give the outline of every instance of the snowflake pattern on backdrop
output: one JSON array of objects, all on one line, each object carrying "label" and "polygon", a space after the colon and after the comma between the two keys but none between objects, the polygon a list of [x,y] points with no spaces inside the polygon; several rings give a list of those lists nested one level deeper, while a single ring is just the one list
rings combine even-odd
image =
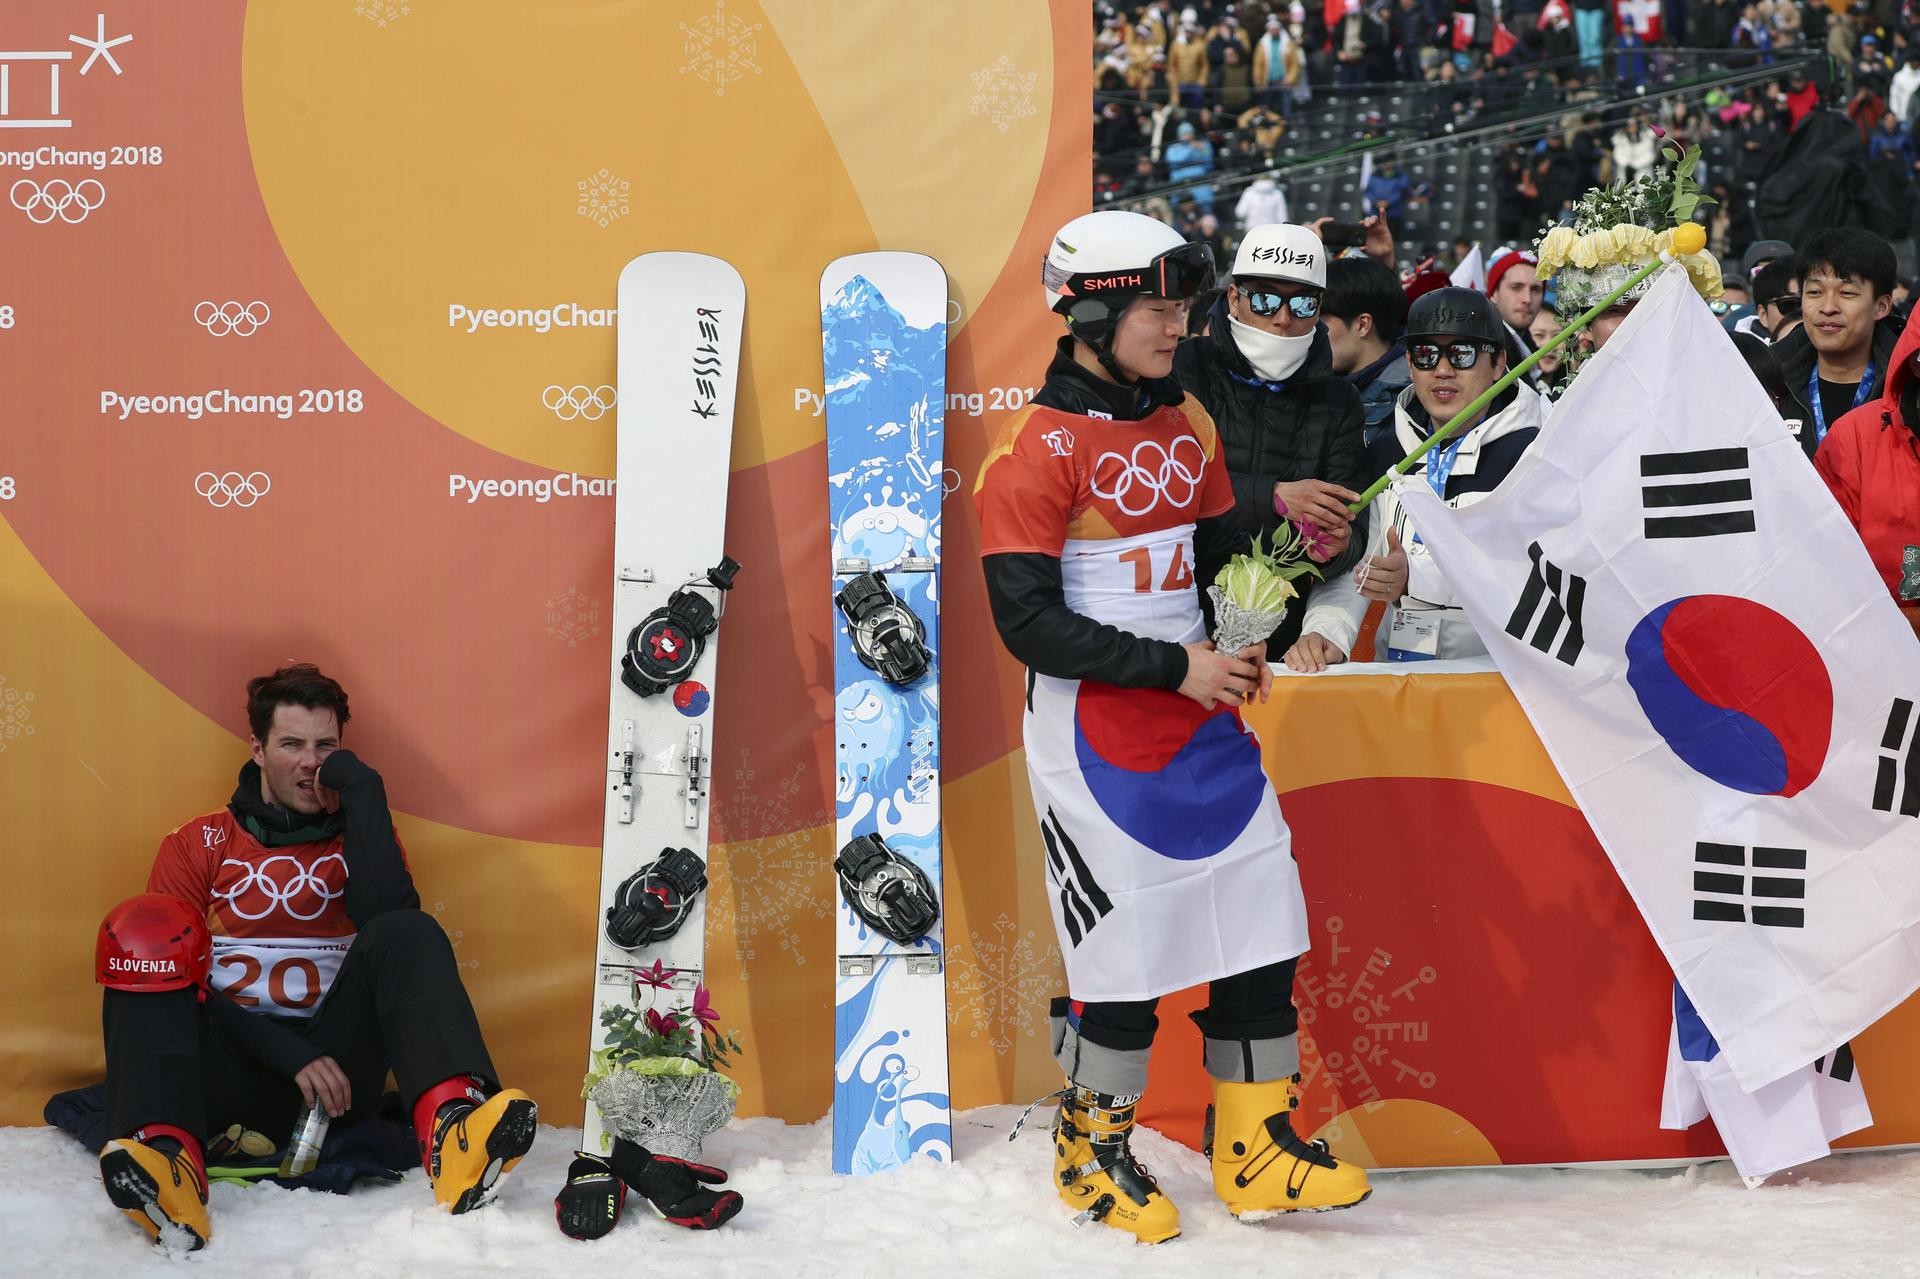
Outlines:
[{"label": "snowflake pattern on backdrop", "polygon": [[707,906],[708,968],[723,951],[722,938],[732,936],[741,982],[750,980],[752,966],[763,953],[784,952],[795,966],[807,963],[802,948],[802,924],[808,920],[827,921],[832,905],[823,894],[823,869],[831,865],[832,824],[824,805],[816,801],[814,812],[796,818],[795,807],[807,769],[803,763],[777,784],[762,786],[747,750],[741,749],[730,796],[713,808]]},{"label": "snowflake pattern on backdrop", "polygon": [[545,608],[546,634],[563,642],[570,648],[576,648],[580,642],[600,635],[600,601],[575,587],[569,587],[559,595],[546,601]]},{"label": "snowflake pattern on backdrop", "polygon": [[32,691],[24,691],[9,682],[4,676],[0,676],[0,752],[4,752],[9,745],[24,737],[34,735],[35,727],[29,722],[35,695]]},{"label": "snowflake pattern on backdrop", "polygon": [[971,101],[971,114],[988,116],[991,123],[1004,134],[1014,121],[1034,114],[1036,110],[1032,97],[1037,81],[1037,72],[1020,72],[1007,55],[1002,54],[994,64],[971,73],[974,92]]},{"label": "snowflake pattern on backdrop", "polygon": [[630,182],[619,178],[603,167],[596,173],[578,182],[577,213],[603,228],[629,213]]},{"label": "snowflake pattern on backdrop", "polygon": [[757,35],[763,26],[726,13],[724,0],[719,0],[713,13],[690,23],[680,22],[679,29],[683,34],[683,56],[686,60],[679,69],[681,75],[692,74],[701,82],[712,84],[717,96],[724,96],[728,85],[742,81],[748,74],[759,75],[764,72],[757,62]]},{"label": "snowflake pattern on backdrop", "polygon": [[449,928],[442,916],[446,908],[444,901],[437,901],[432,904],[434,917],[448,937],[456,958],[456,968],[465,970],[478,969],[479,959],[463,959],[459,957],[460,948],[464,939],[464,930]]},{"label": "snowflake pattern on backdrop", "polygon": [[384,28],[410,13],[409,0],[355,0],[353,8],[354,13],[367,19],[377,27]]},{"label": "snowflake pattern on backdrop", "polygon": [[1395,956],[1378,946],[1364,953],[1342,937],[1346,921],[1334,915],[1323,922],[1328,945],[1301,958],[1296,974],[1304,1116],[1310,1114],[1309,1131],[1325,1121],[1332,1125],[1317,1134],[1334,1143],[1346,1136],[1341,1125],[1330,1122],[1353,1109],[1371,1115],[1385,1102],[1376,1071],[1402,1096],[1435,1088],[1438,1074],[1418,1064],[1419,1047],[1430,1038],[1430,1021],[1419,1003],[1420,992],[1439,978],[1432,964],[1411,972],[1391,973]]},{"label": "snowflake pattern on backdrop", "polygon": [[1046,1009],[1053,991],[1065,988],[1059,949],[1051,941],[1041,944],[1035,929],[1022,930],[1004,912],[993,921],[989,938],[971,929],[968,942],[949,948],[949,984],[955,1017],[964,1017],[972,1021],[971,1037],[985,1039],[998,1055],[1005,1056],[1014,1046],[1017,1037],[1034,1038],[1046,1021]]}]

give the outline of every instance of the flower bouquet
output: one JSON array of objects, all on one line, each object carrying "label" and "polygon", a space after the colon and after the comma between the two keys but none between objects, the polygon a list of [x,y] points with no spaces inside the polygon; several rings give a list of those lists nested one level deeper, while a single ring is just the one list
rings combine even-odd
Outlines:
[{"label": "flower bouquet", "polygon": [[[600,1022],[605,1029],[604,1046],[594,1052],[581,1094],[597,1106],[603,1123],[602,1148],[610,1148],[612,1136],[628,1139],[658,1154],[699,1161],[703,1140],[730,1120],[740,1091],[734,1081],[719,1072],[741,1048],[736,1033],[721,1030],[705,986],[695,986],[690,1001],[683,998],[663,1013],[658,1007],[610,1006],[601,1009]],[[636,1003],[645,1001],[643,989],[668,990],[672,976],[658,961],[636,974]]]},{"label": "flower bouquet", "polygon": [[1263,546],[1263,538],[1256,534],[1249,554],[1235,555],[1220,571],[1208,591],[1215,610],[1214,642],[1219,651],[1231,654],[1267,640],[1283,621],[1289,603],[1300,595],[1292,581],[1305,572],[1320,578],[1321,570],[1308,559],[1310,548],[1302,535],[1285,523],[1276,530],[1271,546]]}]

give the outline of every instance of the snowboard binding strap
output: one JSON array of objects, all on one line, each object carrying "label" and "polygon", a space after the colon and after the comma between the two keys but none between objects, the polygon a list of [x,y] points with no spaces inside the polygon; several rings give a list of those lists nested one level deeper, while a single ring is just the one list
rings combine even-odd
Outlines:
[{"label": "snowboard binding strap", "polygon": [[672,937],[686,920],[694,897],[707,883],[706,864],[688,848],[665,848],[655,861],[643,867],[621,884],[606,915],[606,937],[619,948],[632,951]]},{"label": "snowboard binding strap", "polygon": [[887,584],[883,572],[867,572],[852,579],[835,595],[835,602],[848,622],[849,638],[860,661],[893,685],[909,685],[926,673],[932,661],[925,640],[925,628],[913,610],[898,600]]},{"label": "snowboard binding strap", "polygon": [[834,862],[845,901],[864,922],[893,941],[907,946],[920,940],[932,929],[939,917],[937,898],[933,885],[917,865],[891,850],[878,835],[868,834],[855,837],[841,851]]},{"label": "snowboard binding strap", "polygon": [[[630,633],[620,672],[621,683],[643,698],[668,691],[692,675],[723,610],[725,594],[731,589],[740,565],[729,557],[724,558],[704,575],[675,590],[663,607],[654,610]],[[713,600],[699,593],[704,590],[713,591]]]}]

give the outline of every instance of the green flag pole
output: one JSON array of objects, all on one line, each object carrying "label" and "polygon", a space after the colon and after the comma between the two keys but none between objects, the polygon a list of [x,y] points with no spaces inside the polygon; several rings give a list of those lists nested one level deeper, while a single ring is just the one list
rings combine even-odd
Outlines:
[{"label": "green flag pole", "polygon": [[1615,290],[1577,318],[1552,339],[1524,359],[1461,410],[1440,430],[1436,432],[1371,485],[1348,508],[1356,515],[1378,497],[1395,478],[1408,472],[1429,452],[1453,435],[1544,357],[1567,342],[1672,258],[1663,254],[1649,262]]}]

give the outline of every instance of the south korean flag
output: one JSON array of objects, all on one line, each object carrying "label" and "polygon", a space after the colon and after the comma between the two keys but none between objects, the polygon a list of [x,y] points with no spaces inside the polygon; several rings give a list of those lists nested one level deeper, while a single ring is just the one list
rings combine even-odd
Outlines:
[{"label": "south korean flag", "polygon": [[1920,650],[1852,529],[1682,270],[1671,265],[1575,382],[1517,468],[1488,499],[1464,509],[1445,508],[1419,480],[1400,481],[1400,496],[1658,940],[1725,1071],[1748,1094],[1832,1054],[1920,986],[1920,787],[1913,761],[1920,720]]}]

